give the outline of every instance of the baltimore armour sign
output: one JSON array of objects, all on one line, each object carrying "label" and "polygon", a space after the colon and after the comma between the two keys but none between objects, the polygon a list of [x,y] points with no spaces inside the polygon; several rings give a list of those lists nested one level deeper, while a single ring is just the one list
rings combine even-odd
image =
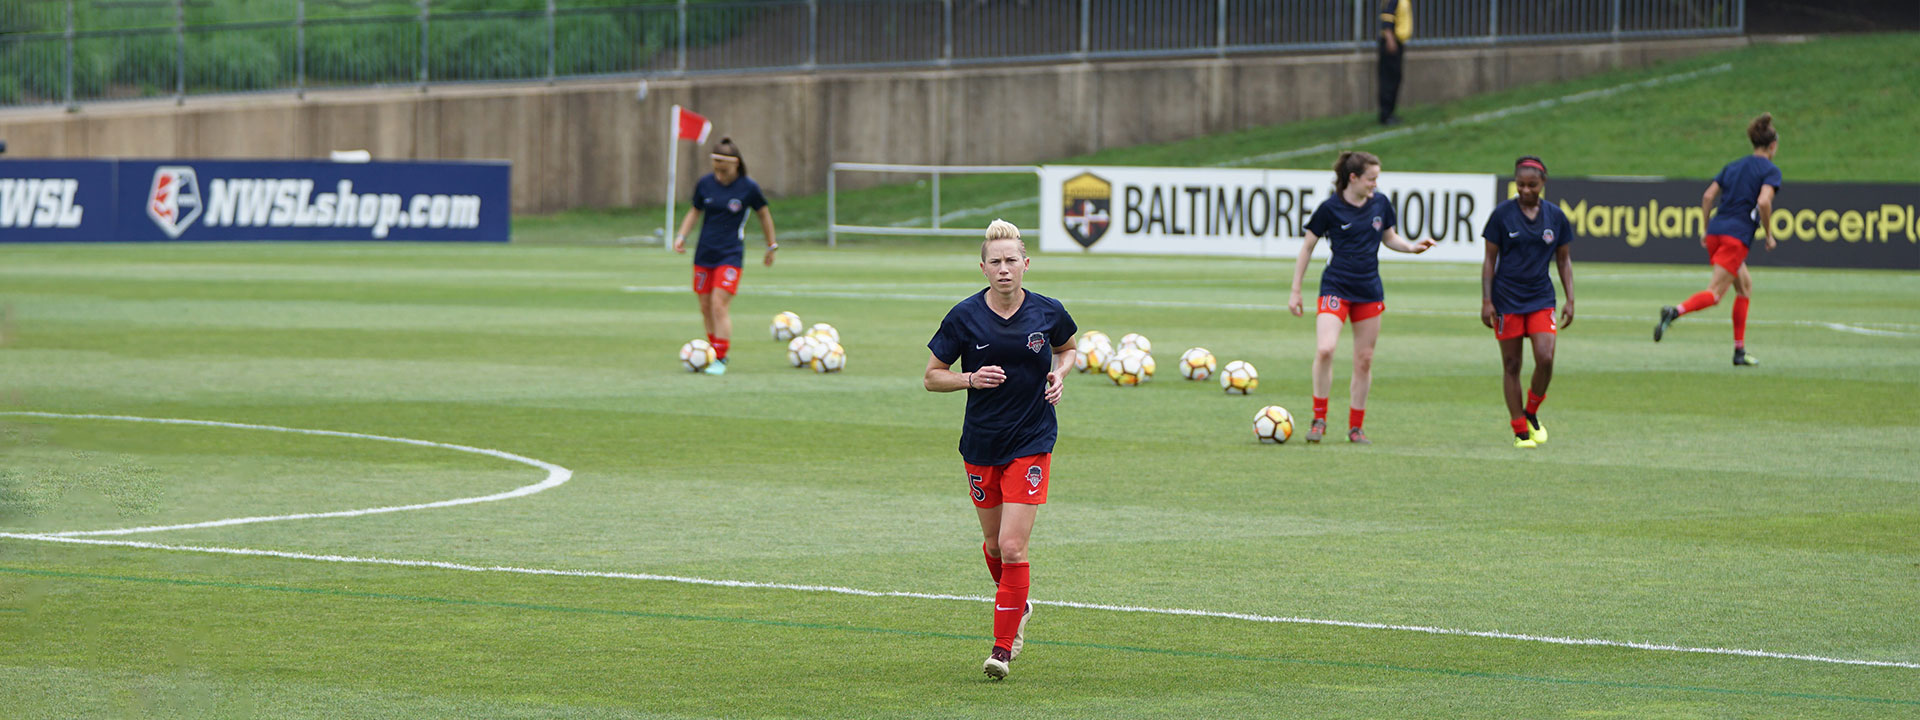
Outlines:
[{"label": "baltimore armour sign", "polygon": [[321,240],[506,241],[509,233],[510,167],[504,162],[342,163],[311,161],[151,161],[127,160],[30,161],[0,160],[0,241],[168,241]]}]

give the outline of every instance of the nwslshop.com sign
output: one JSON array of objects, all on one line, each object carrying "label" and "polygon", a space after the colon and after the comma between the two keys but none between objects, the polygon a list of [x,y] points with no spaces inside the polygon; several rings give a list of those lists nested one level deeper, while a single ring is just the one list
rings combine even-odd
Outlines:
[{"label": "nwslshop.com sign", "polygon": [[[1256,257],[1297,257],[1303,239],[1302,230],[1316,207],[1333,193],[1332,171],[1054,166],[1041,167],[1041,249],[1050,252],[1079,251],[1148,254],[1226,255]],[[1478,261],[1484,256],[1477,239],[1495,202],[1496,181],[1493,175],[1389,172],[1381,174],[1378,189],[1394,203],[1400,236],[1416,241],[1430,237],[1440,244],[1418,257],[1382,248],[1382,258]],[[1321,243],[1315,254],[1326,254],[1326,243]]]},{"label": "nwslshop.com sign", "polygon": [[[1772,253],[1764,250],[1764,233],[1757,231],[1748,263],[1758,266],[1773,266],[1920,269],[1920,185],[1825,183],[1796,183],[1789,180],[1776,195],[1769,221],[1778,245]],[[1701,201],[1710,181],[1554,179],[1547,186],[1546,195],[1566,212],[1579,240],[1572,253],[1579,260],[1611,262],[1704,263],[1708,257],[1700,242],[1704,231]]]},{"label": "nwslshop.com sign", "polygon": [[503,162],[381,162],[153,160],[0,160],[0,241],[29,242],[247,241],[281,240],[508,241],[510,215],[510,166]]}]

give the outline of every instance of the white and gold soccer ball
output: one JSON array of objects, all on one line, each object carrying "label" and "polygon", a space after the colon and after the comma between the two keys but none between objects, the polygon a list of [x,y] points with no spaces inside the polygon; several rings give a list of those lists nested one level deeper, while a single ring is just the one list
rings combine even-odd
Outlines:
[{"label": "white and gold soccer ball", "polygon": [[1214,355],[1204,347],[1194,347],[1185,351],[1181,357],[1181,364],[1180,369],[1182,376],[1189,380],[1202,381],[1209,379],[1215,372],[1217,368],[1217,361]]},{"label": "white and gold soccer ball", "polygon": [[684,369],[692,372],[701,372],[717,361],[717,351],[706,339],[693,339],[684,344],[679,351],[679,357]]},{"label": "white and gold soccer ball", "polygon": [[804,327],[799,316],[792,312],[782,312],[773,317],[770,329],[771,337],[777,341],[787,341],[799,336]]},{"label": "white and gold soccer ball", "polygon": [[810,360],[809,366],[815,373],[837,373],[845,368],[845,350],[838,342],[828,344],[824,353]]},{"label": "white and gold soccer ball", "polygon": [[1244,361],[1235,360],[1229,363],[1221,370],[1220,379],[1223,390],[1229,394],[1250,394],[1258,385],[1258,377],[1256,369],[1250,364]]},{"label": "white and gold soccer ball", "polygon": [[1137,333],[1128,333],[1121,338],[1119,349],[1123,351],[1129,349],[1137,349],[1144,353],[1151,354],[1152,348],[1151,342],[1144,336]]},{"label": "white and gold soccer ball", "polygon": [[1075,361],[1075,369],[1079,372],[1087,372],[1091,369],[1086,355],[1095,347],[1105,346],[1108,350],[1107,356],[1111,357],[1112,344],[1110,339],[1105,333],[1095,330],[1083,332],[1076,341],[1075,346],[1077,353]]},{"label": "white and gold soccer ball", "polygon": [[1120,350],[1107,365],[1106,370],[1107,375],[1117,386],[1134,386],[1151,379],[1154,368],[1154,362],[1150,355],[1136,349]]},{"label": "white and gold soccer ball", "polygon": [[1261,443],[1275,444],[1285,443],[1290,437],[1293,431],[1293,420],[1288,410],[1276,405],[1269,405],[1256,412],[1253,422],[1253,432]]},{"label": "white and gold soccer ball", "polygon": [[1075,368],[1081,372],[1105,373],[1110,362],[1115,356],[1115,351],[1110,344],[1101,343],[1095,344],[1079,353],[1075,360]]},{"label": "white and gold soccer ball", "polygon": [[826,354],[830,347],[828,343],[813,335],[806,335],[794,338],[789,342],[788,359],[791,366],[797,368],[806,368],[816,359]]},{"label": "white and gold soccer ball", "polygon": [[807,331],[807,335],[821,338],[829,343],[836,343],[840,341],[840,335],[837,330],[832,325],[825,323],[817,323]]}]

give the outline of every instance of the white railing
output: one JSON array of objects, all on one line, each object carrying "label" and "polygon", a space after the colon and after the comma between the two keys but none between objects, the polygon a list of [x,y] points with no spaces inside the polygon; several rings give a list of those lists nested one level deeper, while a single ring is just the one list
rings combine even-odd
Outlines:
[{"label": "white railing", "polygon": [[[827,182],[828,241],[830,247],[837,246],[837,233],[893,236],[965,237],[983,234],[983,227],[942,228],[941,177],[945,175],[980,174],[1033,174],[1035,179],[1035,197],[1037,203],[1039,167],[1028,165],[929,165],[850,162],[834,162],[830,166]],[[847,225],[838,222],[837,197],[837,173],[844,172],[922,173],[931,175],[930,227],[899,226]],[[1039,232],[1034,228],[1020,228],[1023,235]]]}]

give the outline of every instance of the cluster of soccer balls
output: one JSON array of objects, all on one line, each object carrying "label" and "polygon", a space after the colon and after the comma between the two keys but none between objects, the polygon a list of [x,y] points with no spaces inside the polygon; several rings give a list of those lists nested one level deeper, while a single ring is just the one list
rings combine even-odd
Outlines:
[{"label": "cluster of soccer balls", "polygon": [[[769,331],[775,341],[789,341],[787,357],[792,367],[812,369],[815,373],[835,373],[845,369],[846,357],[837,329],[826,323],[819,323],[805,329],[798,315],[791,312],[781,312],[774,317]],[[694,339],[683,345],[679,354],[683,368],[692,372],[703,372],[717,360],[717,352],[706,339]]]},{"label": "cluster of soccer balls", "polygon": [[[1116,386],[1135,386],[1151,380],[1157,365],[1151,355],[1152,343],[1138,332],[1123,335],[1117,350],[1106,333],[1094,330],[1083,333],[1077,341],[1075,367],[1078,372],[1104,373]],[[1248,395],[1259,386],[1258,372],[1251,363],[1239,360],[1231,361],[1221,368],[1212,352],[1203,347],[1193,347],[1182,353],[1179,366],[1182,377],[1192,381],[1205,381],[1217,375],[1223,391],[1228,394]],[[1254,431],[1257,438],[1263,443],[1284,443],[1292,435],[1292,416],[1281,406],[1266,406],[1255,415]]]}]

